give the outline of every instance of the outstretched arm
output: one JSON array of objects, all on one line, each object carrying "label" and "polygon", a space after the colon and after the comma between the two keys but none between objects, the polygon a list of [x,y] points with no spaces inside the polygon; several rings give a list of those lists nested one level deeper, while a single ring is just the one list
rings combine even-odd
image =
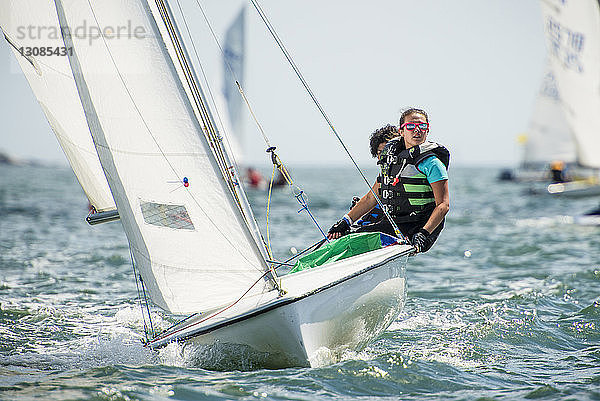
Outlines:
[{"label": "outstretched arm", "polygon": [[[357,220],[365,214],[372,210],[376,206],[377,202],[372,192],[369,191],[359,200],[353,208],[349,211],[348,216],[353,222]],[[341,237],[343,233],[337,232],[330,232],[327,237],[330,239],[336,239]],[[372,191],[378,193],[380,185],[379,181],[375,183],[372,187]]]}]

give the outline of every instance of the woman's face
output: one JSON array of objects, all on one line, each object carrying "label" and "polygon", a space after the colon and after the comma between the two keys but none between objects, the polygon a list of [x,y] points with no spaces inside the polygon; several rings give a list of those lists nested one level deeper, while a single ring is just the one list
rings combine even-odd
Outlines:
[{"label": "woman's face", "polygon": [[[422,130],[418,127],[418,124],[423,123],[427,123],[425,116],[419,113],[411,113],[406,117],[402,127],[401,127],[399,131],[400,135],[404,138],[405,144],[407,149],[421,144],[426,140],[429,129]],[[417,124],[414,130],[410,130],[406,127],[405,123],[413,123]]]}]

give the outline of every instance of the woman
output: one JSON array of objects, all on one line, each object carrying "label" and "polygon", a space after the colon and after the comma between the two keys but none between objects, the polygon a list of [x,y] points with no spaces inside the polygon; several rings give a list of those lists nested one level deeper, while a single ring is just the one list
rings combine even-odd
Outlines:
[{"label": "woman", "polygon": [[[350,225],[357,219],[372,209],[377,203],[373,193],[380,193],[383,206],[404,236],[409,237],[418,252],[424,252],[430,249],[442,230],[445,216],[449,209],[449,196],[447,168],[449,161],[449,152],[443,145],[427,141],[429,122],[427,113],[421,109],[411,108],[402,113],[399,124],[399,136],[389,141],[385,146],[379,158],[381,173],[371,191],[364,195],[351,211],[329,229],[328,238],[335,239],[350,232]],[[395,235],[394,228],[385,217],[382,221],[358,228],[355,232],[368,232],[377,231]]]}]

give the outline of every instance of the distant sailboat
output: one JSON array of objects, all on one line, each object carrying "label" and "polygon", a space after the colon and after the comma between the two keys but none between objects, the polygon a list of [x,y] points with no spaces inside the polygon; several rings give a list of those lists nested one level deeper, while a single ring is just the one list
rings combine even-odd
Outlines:
[{"label": "distant sailboat", "polygon": [[244,127],[243,123],[244,111],[242,99],[236,81],[242,87],[244,86],[245,64],[246,51],[245,46],[245,6],[243,6],[225,31],[223,43],[221,65],[222,83],[221,91],[213,94],[220,127],[230,151],[232,157],[238,166],[243,165],[245,161],[244,142]]},{"label": "distant sailboat", "polygon": [[227,113],[231,124],[232,136],[239,145],[240,149],[238,154],[236,154],[236,159],[242,159],[241,150],[243,146],[243,105],[236,81],[244,88],[245,58],[245,7],[242,7],[240,11],[227,30],[225,34],[222,69],[223,73],[223,95],[225,99],[227,107]]},{"label": "distant sailboat", "polygon": [[559,195],[581,196],[600,195],[600,18],[600,6],[598,0],[581,0],[575,1],[553,0],[541,0],[545,34],[551,66],[555,74],[557,86],[563,102],[563,108],[568,123],[575,138],[577,163],[581,167],[594,170],[589,179],[549,185],[548,193]]},{"label": "distant sailboat", "polygon": [[[154,303],[175,316],[190,315],[171,328],[150,338],[146,345],[155,349],[176,341],[206,346],[231,345],[245,347],[269,357],[268,367],[315,365],[323,352],[338,356],[345,351],[360,349],[392,323],[402,308],[405,298],[404,266],[413,247],[382,238],[371,251],[297,273],[278,277],[275,269],[283,264],[273,260],[251,211],[235,165],[225,149],[211,109],[193,69],[168,1],[160,0],[13,0],[0,3],[0,24],[59,139],[64,139],[66,151],[85,158],[70,157],[74,171],[88,178],[78,178],[95,207],[102,211],[114,208],[108,193],[115,201],[141,283]],[[57,37],[20,38],[19,26],[42,26],[57,29]],[[59,55],[43,57],[18,50],[24,47],[57,49]]]},{"label": "distant sailboat", "polygon": [[523,153],[520,167],[516,173],[516,179],[521,182],[536,181],[549,181],[550,164],[554,161],[560,161],[570,166],[576,161],[575,144],[570,128],[566,121],[554,74],[548,61],[546,68],[546,72],[539,90],[527,134],[519,137],[519,141],[523,144]]}]

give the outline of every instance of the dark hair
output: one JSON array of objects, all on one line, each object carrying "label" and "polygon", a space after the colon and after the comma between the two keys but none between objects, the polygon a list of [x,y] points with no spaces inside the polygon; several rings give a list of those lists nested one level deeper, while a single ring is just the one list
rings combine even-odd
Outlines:
[{"label": "dark hair", "polygon": [[377,157],[378,147],[383,143],[385,143],[394,137],[398,135],[398,131],[396,127],[389,124],[378,129],[370,135],[370,150],[373,157]]},{"label": "dark hair", "polygon": [[424,110],[416,108],[410,108],[402,112],[399,122],[399,126],[403,125],[407,116],[413,113],[415,113],[423,115],[428,123],[429,123],[428,115],[427,114]]}]

